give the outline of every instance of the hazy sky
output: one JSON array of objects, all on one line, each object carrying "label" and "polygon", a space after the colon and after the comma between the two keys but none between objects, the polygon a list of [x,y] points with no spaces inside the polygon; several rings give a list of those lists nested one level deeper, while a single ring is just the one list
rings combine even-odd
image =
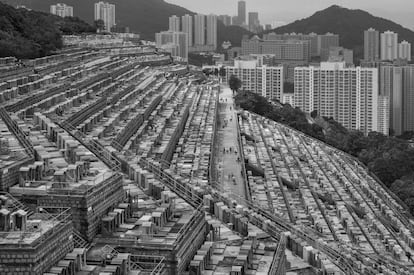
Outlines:
[{"label": "hazy sky", "polygon": [[[259,12],[261,23],[265,24],[278,22],[279,24],[284,23],[288,23],[308,16],[319,10],[323,9],[335,4],[348,8],[365,10],[376,16],[387,18],[400,24],[410,29],[414,29],[414,0],[246,0],[247,11],[255,11]],[[206,13],[236,15],[237,11],[237,4],[238,0],[165,0],[168,2],[179,5],[192,11],[202,13]]]}]

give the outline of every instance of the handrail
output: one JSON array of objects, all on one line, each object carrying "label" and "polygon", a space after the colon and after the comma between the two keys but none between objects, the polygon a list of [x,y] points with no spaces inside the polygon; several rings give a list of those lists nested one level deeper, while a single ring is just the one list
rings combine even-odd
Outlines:
[{"label": "handrail", "polygon": [[7,111],[2,107],[0,107],[0,116],[1,118],[5,123],[9,129],[14,135],[30,157],[33,158],[35,154],[33,146],[30,141],[17,124],[17,122],[13,120],[12,119],[9,115]]}]

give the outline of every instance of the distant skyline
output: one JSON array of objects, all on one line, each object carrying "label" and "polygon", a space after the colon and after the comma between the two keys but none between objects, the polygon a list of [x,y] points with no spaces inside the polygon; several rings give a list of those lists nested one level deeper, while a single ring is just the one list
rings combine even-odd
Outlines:
[{"label": "distant skyline", "polygon": [[[291,0],[287,1],[283,0],[246,0],[247,12],[251,11],[255,11],[259,12],[259,17],[261,24],[273,24],[282,25],[310,16],[315,12],[326,8],[335,4],[346,8],[355,9],[361,9],[366,11],[375,16],[386,18],[404,26],[405,27],[414,30],[413,9],[414,11],[414,1],[410,0],[351,0]],[[208,14],[213,13],[218,15],[227,14],[232,16],[237,14],[237,4],[238,0],[210,0],[206,1],[198,0],[164,0],[167,2],[181,6],[195,12]]]}]

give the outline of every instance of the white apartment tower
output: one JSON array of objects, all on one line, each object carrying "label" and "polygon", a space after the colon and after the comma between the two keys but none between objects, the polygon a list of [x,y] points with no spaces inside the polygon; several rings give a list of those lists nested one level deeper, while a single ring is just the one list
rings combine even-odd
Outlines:
[{"label": "white apartment tower", "polygon": [[95,3],[94,20],[103,20],[105,27],[105,31],[110,32],[112,27],[115,26],[115,6],[116,5],[105,2],[99,1],[101,2]]},{"label": "white apartment tower", "polygon": [[395,135],[400,135],[407,131],[414,131],[414,66],[412,65],[399,66],[391,65],[385,65],[380,67],[380,94],[389,97],[389,117],[390,123],[389,127]]},{"label": "white apartment tower", "polygon": [[319,115],[328,117],[332,117],[346,128],[352,130],[361,130],[366,136],[369,132],[376,131],[388,136],[388,128],[387,124],[390,118],[387,116],[388,106],[387,96],[379,97],[378,78],[378,72],[377,68],[346,67],[345,62],[322,62],[319,67],[312,66],[295,68],[294,85],[294,100],[295,106],[309,113],[316,109]]},{"label": "white apartment tower", "polygon": [[226,69],[226,78],[227,82],[232,74],[239,78],[242,82],[242,88],[256,93],[261,95],[271,100],[276,99],[282,102],[284,97],[283,96],[283,66],[273,67],[263,66],[259,66],[257,60],[235,60],[235,64],[231,67],[227,66]]},{"label": "white apartment tower", "polygon": [[188,38],[186,33],[182,32],[164,31],[165,32],[156,33],[155,38],[156,36],[156,44],[157,48],[163,49],[171,53],[171,56],[176,57],[180,57],[185,60],[188,60]]},{"label": "white apartment tower", "polygon": [[392,61],[398,58],[398,34],[390,31],[385,31],[387,32],[381,33],[381,60],[388,60]]},{"label": "white apartment tower", "polygon": [[364,60],[369,61],[375,61],[379,60],[380,47],[380,43],[379,32],[372,28],[369,29],[365,31],[364,32]]},{"label": "white apartment tower", "polygon": [[206,16],[207,20],[207,29],[206,27],[207,37],[206,44],[214,46],[214,49],[218,48],[217,47],[217,16],[212,14]]},{"label": "white apartment tower", "polygon": [[198,15],[194,15],[194,44],[197,45],[205,45],[206,39],[205,40],[206,26],[206,17],[205,15],[197,14]]},{"label": "white apartment tower", "polygon": [[215,51],[217,47],[217,19],[218,19],[217,15],[205,15],[199,14],[192,16],[187,14],[181,17],[173,16],[169,17],[169,31],[179,32],[183,32],[187,34],[188,46],[190,52],[208,52]]},{"label": "white apartment tower", "polygon": [[398,49],[398,58],[401,59],[406,59],[407,61],[411,61],[411,44],[405,40],[400,43],[399,42]]},{"label": "white apartment tower", "polygon": [[50,13],[61,17],[73,17],[73,7],[71,6],[69,6],[63,3],[58,3],[55,5],[51,5],[50,8]]},{"label": "white apartment tower", "polygon": [[179,32],[180,30],[180,18],[175,15],[174,15],[170,17],[169,18],[169,31],[175,32]]},{"label": "white apartment tower", "polygon": [[191,15],[185,14],[187,15],[182,16],[182,32],[186,33],[188,38],[188,45],[189,47],[193,46],[193,19]]}]

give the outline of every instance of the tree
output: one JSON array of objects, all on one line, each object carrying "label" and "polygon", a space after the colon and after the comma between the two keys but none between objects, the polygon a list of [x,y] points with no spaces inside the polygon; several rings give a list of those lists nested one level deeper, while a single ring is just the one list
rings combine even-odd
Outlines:
[{"label": "tree", "polygon": [[224,66],[222,66],[221,68],[220,66],[219,74],[221,77],[225,77],[226,75],[226,71]]},{"label": "tree", "polygon": [[238,91],[241,88],[242,84],[241,80],[234,75],[231,75],[229,79],[229,84],[230,88],[234,93],[234,91]]},{"label": "tree", "polygon": [[96,20],[94,21],[94,25],[98,32],[106,31],[105,30],[105,22],[101,19]]},{"label": "tree", "polygon": [[316,118],[318,115],[318,111],[317,110],[313,110],[310,114],[312,118]]}]

